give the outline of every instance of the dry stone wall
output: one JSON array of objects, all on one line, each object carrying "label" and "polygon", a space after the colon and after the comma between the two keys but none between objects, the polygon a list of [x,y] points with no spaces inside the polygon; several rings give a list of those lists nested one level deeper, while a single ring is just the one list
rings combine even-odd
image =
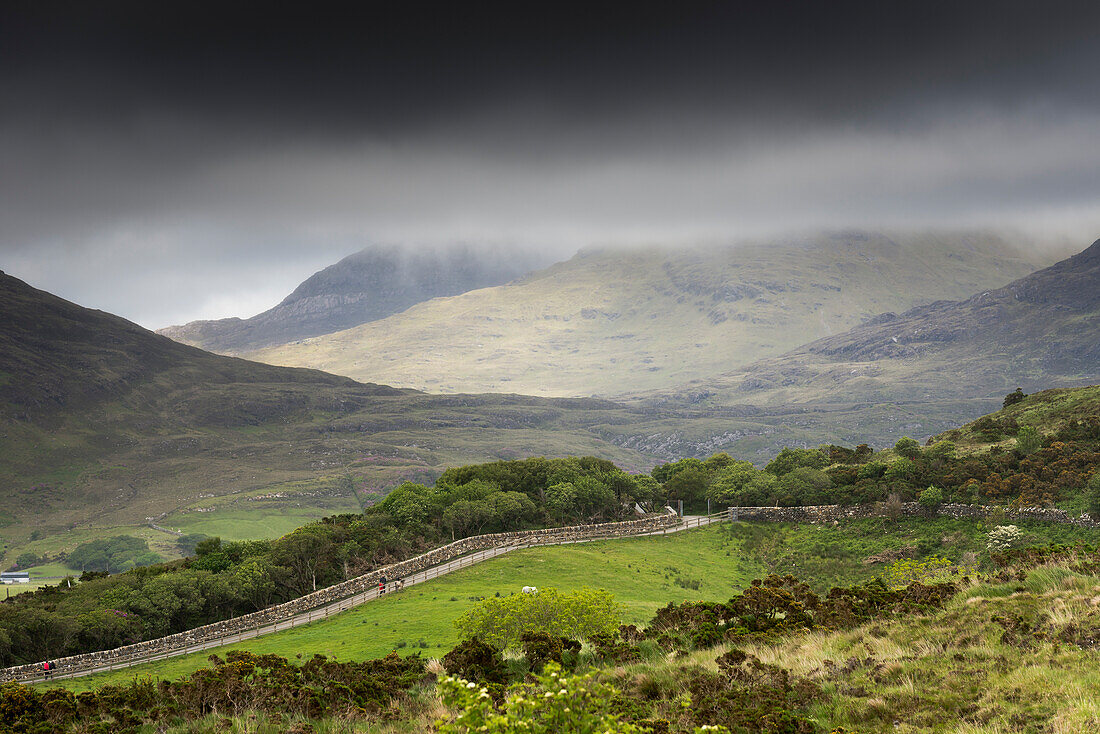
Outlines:
[{"label": "dry stone wall", "polygon": [[[880,505],[850,506],[833,505],[793,507],[732,507],[728,510],[737,520],[777,522],[831,522],[882,516],[883,512]],[[1100,522],[1094,520],[1086,513],[1078,517],[1063,510],[1051,508],[1024,508],[1017,510],[1003,512],[1005,524],[1015,521],[1033,521],[1065,524],[1088,528],[1100,528]],[[953,518],[985,518],[995,510],[986,506],[945,503],[931,510],[915,502],[901,503],[900,516],[905,517],[924,517],[937,516]]]},{"label": "dry stone wall", "polygon": [[[256,612],[165,637],[112,649],[67,657],[54,661],[58,674],[123,664],[188,648],[208,642],[230,638],[234,635],[272,625],[377,587],[382,576],[390,580],[404,578],[477,551],[500,547],[550,545],[587,540],[637,536],[667,528],[680,522],[680,518],[674,515],[660,515],[633,521],[608,523],[481,535],[462,539],[410,559],[387,566],[285,603]],[[0,672],[0,681],[39,679],[42,675],[42,663],[7,668]]]}]

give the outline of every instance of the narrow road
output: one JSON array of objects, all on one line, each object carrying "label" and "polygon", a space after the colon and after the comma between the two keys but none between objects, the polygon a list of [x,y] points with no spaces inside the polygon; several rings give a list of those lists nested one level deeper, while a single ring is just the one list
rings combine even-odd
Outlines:
[{"label": "narrow road", "polygon": [[[160,653],[130,657],[125,660],[100,666],[69,671],[59,671],[51,675],[51,680],[73,678],[122,669],[154,661],[205,651],[282,631],[323,619],[376,599],[380,596],[377,587],[364,592],[268,625]],[[604,538],[520,544],[486,549],[422,571],[404,579],[405,586],[412,586],[517,550],[540,546],[598,542],[610,539]],[[671,527],[624,537],[641,537],[674,533],[696,528],[723,521],[722,517],[694,516],[684,516],[682,523]],[[33,680],[20,681],[28,684],[42,682],[41,677]]]}]

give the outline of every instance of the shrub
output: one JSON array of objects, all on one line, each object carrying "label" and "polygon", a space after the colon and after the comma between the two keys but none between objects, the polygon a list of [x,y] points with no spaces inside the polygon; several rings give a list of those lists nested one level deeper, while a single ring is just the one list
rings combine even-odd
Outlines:
[{"label": "shrub", "polygon": [[544,588],[537,594],[514,594],[508,597],[487,599],[471,608],[453,623],[465,636],[478,638],[499,649],[518,647],[525,632],[541,632],[560,637],[586,639],[596,634],[616,632],[619,625],[619,606],[609,592],[584,588],[568,594],[562,594],[553,588]]},{"label": "shrub", "polygon": [[1035,453],[1042,445],[1042,437],[1038,430],[1032,426],[1021,426],[1016,436],[1017,448],[1020,453],[1026,456]]},{"label": "shrub", "polygon": [[1019,528],[1014,525],[1007,525],[1005,526],[996,526],[987,536],[987,548],[991,551],[995,551],[999,552],[1008,550],[1018,545],[1022,538],[1022,534]]},{"label": "shrub", "polygon": [[452,721],[440,720],[435,723],[436,731],[446,734],[467,734],[471,732],[508,733],[522,731],[534,734],[567,732],[592,733],[613,731],[631,734],[644,731],[629,722],[622,721],[611,710],[613,700],[621,696],[612,686],[597,681],[592,673],[582,676],[563,676],[557,663],[549,662],[533,684],[515,684],[509,688],[502,706],[497,710],[489,691],[475,683],[454,677],[442,678],[439,684],[439,694],[444,705],[457,712]]},{"label": "shrub", "polygon": [[1100,472],[1093,474],[1088,484],[1088,491],[1087,498],[1088,502],[1087,509],[1093,521],[1100,521]]},{"label": "shrub", "polygon": [[502,684],[505,680],[505,664],[501,655],[497,649],[474,638],[462,642],[443,657],[441,661],[445,669],[450,673],[469,680],[482,681],[489,683]]},{"label": "shrub", "polygon": [[905,436],[897,441],[894,448],[898,455],[911,459],[916,458],[920,453],[920,443],[909,437]]},{"label": "shrub", "polygon": [[933,509],[943,503],[944,497],[944,493],[942,489],[934,486],[930,486],[920,493],[918,500],[921,506],[928,509]]}]

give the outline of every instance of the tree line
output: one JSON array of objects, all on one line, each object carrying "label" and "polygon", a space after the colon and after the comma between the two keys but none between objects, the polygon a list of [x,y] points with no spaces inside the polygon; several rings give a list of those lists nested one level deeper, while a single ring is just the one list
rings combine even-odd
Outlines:
[{"label": "tree line", "polygon": [[18,595],[0,604],[0,665],[8,666],[100,650],[151,639],[266,608],[469,535],[630,518],[635,502],[650,506],[659,500],[660,486],[651,476],[627,474],[611,462],[591,457],[557,459],[536,458],[460,467],[448,470],[431,486],[407,482],[392,490],[383,501],[359,514],[339,515],[306,525],[278,539],[224,542],[219,538],[182,537],[181,542],[194,547],[194,555],[177,561],[151,564],[112,575],[105,573],[142,556],[144,543],[118,538],[89,544],[67,558],[87,569],[71,587],[69,581]]}]

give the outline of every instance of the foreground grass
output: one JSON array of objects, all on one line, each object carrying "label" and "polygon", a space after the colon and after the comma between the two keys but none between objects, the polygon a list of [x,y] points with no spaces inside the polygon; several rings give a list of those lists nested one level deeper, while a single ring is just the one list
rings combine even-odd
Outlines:
[{"label": "foreground grass", "polygon": [[[774,645],[754,644],[739,647],[763,662],[788,669],[793,680],[807,679],[821,688],[806,713],[824,732],[840,726],[856,732],[935,732],[999,734],[1006,732],[1082,733],[1100,731],[1100,655],[1092,642],[1100,631],[1100,577],[1080,575],[1058,567],[1035,569],[1023,583],[972,585],[936,614],[868,624],[849,631],[805,633]],[[716,658],[730,648],[722,647],[606,671],[606,675],[624,692],[682,690],[685,675],[695,668],[717,671]],[[662,712],[675,722],[679,700],[672,699]],[[1024,620],[1025,627],[1010,631],[1016,618]]]}]

